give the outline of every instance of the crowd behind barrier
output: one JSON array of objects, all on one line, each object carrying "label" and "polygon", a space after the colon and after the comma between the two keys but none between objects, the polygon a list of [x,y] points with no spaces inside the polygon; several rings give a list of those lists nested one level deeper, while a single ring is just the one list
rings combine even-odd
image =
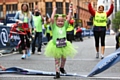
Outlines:
[{"label": "crowd behind barrier", "polygon": [[[4,22],[4,25],[0,25],[0,50],[2,48],[13,47],[17,46],[17,45],[19,41],[20,40],[19,35],[13,34],[11,38],[15,39],[13,40],[15,41],[10,41],[10,46],[6,46],[8,45],[6,43],[10,40],[8,36],[9,36],[11,26],[8,24],[12,24],[15,23],[14,19],[13,19],[15,15],[16,14],[8,14],[7,13],[6,18],[3,22]],[[82,32],[82,37],[88,37],[93,36],[93,34],[92,29],[86,30],[85,28]],[[48,41],[47,40],[47,39],[45,35],[45,30],[43,26],[43,37],[42,41],[43,43]],[[106,34],[110,35],[110,30],[109,30],[105,32],[107,33]]]},{"label": "crowd behind barrier", "polygon": [[[11,39],[14,39],[14,41],[10,41],[10,46],[6,46],[8,45],[6,43],[10,40],[8,36],[9,36],[10,30],[11,27],[9,26],[4,25],[0,25],[0,48],[13,47],[17,46],[17,45],[19,41],[20,40],[19,35],[15,34],[12,35]],[[93,34],[92,30],[83,30],[82,35],[84,37],[88,37],[93,36]],[[42,41],[43,43],[48,41],[47,40],[47,39],[44,33],[45,33],[45,29],[43,29],[43,37]],[[109,35],[110,35],[110,30],[106,31],[106,34]]]}]

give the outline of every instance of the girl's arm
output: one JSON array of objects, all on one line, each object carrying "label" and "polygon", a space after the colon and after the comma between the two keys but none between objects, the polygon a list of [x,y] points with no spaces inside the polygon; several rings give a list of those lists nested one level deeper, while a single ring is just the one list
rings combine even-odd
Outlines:
[{"label": "girl's arm", "polygon": [[3,70],[6,70],[6,68],[1,65],[0,64],[0,68]]},{"label": "girl's arm", "polygon": [[114,8],[113,2],[114,4],[114,2],[115,1],[111,0],[111,4],[110,8],[106,13],[108,18],[112,13]]},{"label": "girl's arm", "polygon": [[88,9],[91,15],[94,16],[95,16],[95,11],[92,7],[91,2],[89,2],[88,7]]},{"label": "girl's arm", "polygon": [[69,22],[70,21],[73,9],[72,3],[69,8],[69,12],[66,20]]},{"label": "girl's arm", "polygon": [[42,13],[42,10],[39,10],[40,15],[42,19],[42,21],[44,21],[44,17]]},{"label": "girl's arm", "polygon": [[54,8],[51,16],[51,21],[53,25],[54,22],[54,17],[56,13],[57,8]]},{"label": "girl's arm", "polygon": [[30,13],[31,17],[31,19],[29,23],[30,33],[32,33],[32,29],[36,28],[35,27],[33,17],[32,13]]},{"label": "girl's arm", "polygon": [[19,10],[15,15],[14,19],[16,22],[19,21]]}]

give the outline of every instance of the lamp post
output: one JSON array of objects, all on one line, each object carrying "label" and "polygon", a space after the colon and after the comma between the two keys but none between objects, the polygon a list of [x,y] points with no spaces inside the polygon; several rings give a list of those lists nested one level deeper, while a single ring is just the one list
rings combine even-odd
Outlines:
[{"label": "lamp post", "polygon": [[77,6],[76,15],[76,23],[79,24],[79,15],[80,11],[79,0],[75,1],[77,2]]},{"label": "lamp post", "polygon": [[79,4],[79,0],[77,0],[77,7],[78,11],[77,18],[79,21],[79,13],[80,9],[79,11],[80,7]]}]

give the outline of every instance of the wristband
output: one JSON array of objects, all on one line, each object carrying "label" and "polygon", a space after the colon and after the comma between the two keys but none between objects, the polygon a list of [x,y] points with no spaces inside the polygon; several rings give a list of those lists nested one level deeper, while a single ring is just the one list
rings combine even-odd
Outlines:
[{"label": "wristband", "polygon": [[69,12],[72,12],[72,10],[69,10]]}]

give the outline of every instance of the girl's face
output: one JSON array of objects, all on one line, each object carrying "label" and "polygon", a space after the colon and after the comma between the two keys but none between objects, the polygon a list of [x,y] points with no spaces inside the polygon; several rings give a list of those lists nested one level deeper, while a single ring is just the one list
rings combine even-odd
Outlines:
[{"label": "girl's face", "polygon": [[98,9],[99,12],[103,12],[104,10],[104,6],[99,6]]},{"label": "girl's face", "polygon": [[59,27],[63,27],[64,25],[64,18],[62,17],[58,17],[56,21],[57,26]]},{"label": "girl's face", "polygon": [[28,9],[27,4],[26,6],[25,3],[22,7],[22,9],[25,13]]}]

